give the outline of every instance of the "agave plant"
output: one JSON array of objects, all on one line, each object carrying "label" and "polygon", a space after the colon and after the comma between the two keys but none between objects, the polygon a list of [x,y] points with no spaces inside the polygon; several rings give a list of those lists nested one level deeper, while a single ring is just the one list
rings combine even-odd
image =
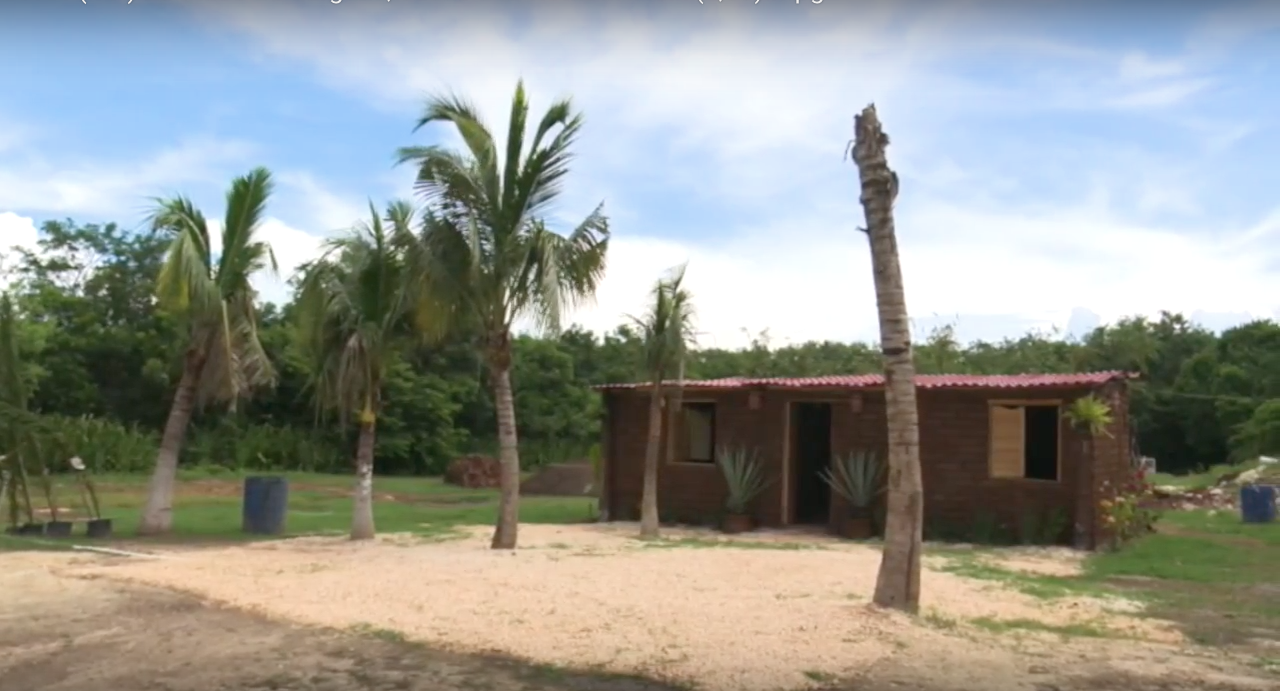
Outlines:
[{"label": "agave plant", "polygon": [[747,511],[747,507],[769,484],[764,477],[757,453],[753,450],[741,448],[722,451],[718,454],[717,462],[725,477],[728,489],[728,497],[726,501],[726,508],[729,513],[735,515],[744,515]]},{"label": "agave plant", "polygon": [[873,451],[854,451],[843,457],[838,456],[834,457],[830,467],[822,470],[820,474],[823,480],[838,494],[846,500],[853,511],[866,511],[884,489],[881,482],[884,474],[884,465]]}]

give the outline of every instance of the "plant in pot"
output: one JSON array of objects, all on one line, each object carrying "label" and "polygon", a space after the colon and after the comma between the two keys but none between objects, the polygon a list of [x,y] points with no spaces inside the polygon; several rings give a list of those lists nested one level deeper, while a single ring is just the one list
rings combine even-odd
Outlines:
[{"label": "plant in pot", "polygon": [[68,461],[76,475],[77,481],[81,491],[81,497],[90,518],[86,527],[86,536],[92,538],[103,538],[110,537],[112,533],[112,520],[102,518],[100,506],[94,485],[86,470],[86,466],[83,460],[78,456],[74,456]]},{"label": "plant in pot", "polygon": [[754,528],[754,523],[748,508],[750,504],[768,485],[755,452],[744,449],[722,450],[718,455],[717,462],[721,469],[726,481],[728,492],[725,507],[726,511],[721,526],[725,533],[734,534],[748,531]]},{"label": "plant in pot", "polygon": [[71,533],[72,523],[64,520],[60,520],[59,509],[56,494],[56,485],[46,465],[41,470],[41,486],[49,511],[49,520],[44,526],[44,535],[51,537],[70,537]]},{"label": "plant in pot", "polygon": [[838,534],[848,539],[868,539],[874,535],[873,522],[873,508],[884,488],[882,481],[884,474],[884,465],[873,451],[854,451],[843,457],[834,456],[830,467],[823,470],[821,476],[831,489],[846,501],[848,512],[837,525]]},{"label": "plant in pot", "polygon": [[[0,467],[4,474],[4,490],[3,495],[7,505],[7,512],[10,525],[6,532],[10,534],[26,536],[43,534],[44,525],[35,521],[33,504],[30,497],[27,472],[20,456],[16,452],[5,455],[0,455]],[[20,521],[25,517],[25,523]]]}]

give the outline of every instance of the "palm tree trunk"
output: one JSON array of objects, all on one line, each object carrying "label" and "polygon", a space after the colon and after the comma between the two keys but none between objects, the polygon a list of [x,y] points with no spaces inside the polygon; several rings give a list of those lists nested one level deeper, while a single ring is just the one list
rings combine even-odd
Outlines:
[{"label": "palm tree trunk", "polygon": [[373,465],[376,436],[376,417],[366,420],[362,420],[360,424],[356,458],[356,479],[353,504],[353,512],[350,536],[351,540],[365,540],[375,538],[375,526],[373,512]]},{"label": "palm tree trunk", "polygon": [[492,549],[515,549],[517,545],[518,527],[520,469],[516,420],[513,395],[510,377],[510,359],[508,350],[507,355],[498,357],[493,372],[493,378],[498,429],[499,453],[501,466],[500,477],[500,502],[496,528],[491,544]]},{"label": "palm tree trunk", "polygon": [[178,462],[194,407],[196,391],[205,361],[205,355],[194,350],[189,350],[184,359],[184,367],[164,430],[154,471],[149,484],[148,497],[137,532],[141,535],[154,535],[168,533],[172,527],[172,507]]},{"label": "palm tree trunk", "polygon": [[923,494],[919,454],[919,432],[910,331],[893,216],[893,206],[898,190],[898,176],[889,168],[885,154],[888,138],[883,132],[874,105],[869,105],[855,120],[854,160],[859,170],[861,189],[860,201],[864,207],[870,246],[885,372],[889,471],[884,549],[873,600],[876,605],[915,613],[919,607],[922,542]]},{"label": "palm tree trunk", "polygon": [[[659,534],[659,521],[657,497],[657,479],[662,427],[662,395],[661,376],[659,372],[652,386],[649,410],[649,428],[647,438],[643,480],[640,533],[642,538],[657,538]],[[673,434],[675,430],[668,430],[668,435]]]}]

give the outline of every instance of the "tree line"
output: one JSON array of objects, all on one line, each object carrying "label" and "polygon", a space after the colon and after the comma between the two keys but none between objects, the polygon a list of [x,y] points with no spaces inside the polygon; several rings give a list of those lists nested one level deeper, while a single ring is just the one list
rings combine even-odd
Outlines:
[{"label": "tree line", "polygon": [[[38,249],[8,251],[10,289],[20,318],[18,334],[33,411],[137,433],[144,448],[131,450],[126,439],[89,452],[98,471],[149,471],[178,377],[182,338],[177,321],[155,308],[154,289],[169,241],[167,233],[146,229],[130,232],[113,223],[43,222]],[[1133,385],[1132,410],[1140,452],[1156,458],[1163,471],[1178,472],[1280,450],[1280,325],[1262,320],[1214,334],[1172,312],[1153,319],[1132,316],[1076,339],[1039,331],[997,342],[959,343],[949,325],[920,336],[914,352],[920,373],[1000,374],[1125,369],[1143,374]],[[233,470],[297,470],[345,473],[353,468],[348,433],[332,421],[318,421],[308,385],[308,369],[296,346],[296,298],[283,305],[263,304],[259,313],[259,334],[265,353],[276,368],[277,382],[231,412],[215,408],[197,409],[182,464],[223,467]],[[600,402],[591,385],[642,380],[646,366],[643,340],[638,326],[626,323],[600,336],[573,325],[551,336],[519,335],[513,339],[513,385],[522,463],[528,469],[548,463],[584,460],[599,439]],[[451,459],[470,453],[494,453],[496,419],[483,368],[467,338],[458,336],[433,345],[411,343],[388,364],[374,472],[391,475],[439,475]],[[879,355],[873,343],[815,342],[780,346],[764,331],[742,350],[695,348],[687,358],[686,377],[694,379],[740,376],[790,377],[879,372]]]},{"label": "tree line", "polygon": [[[142,436],[160,434],[173,395],[182,340],[177,321],[155,308],[155,285],[170,237],[151,228],[129,233],[117,224],[51,220],[42,224],[38,250],[10,250],[9,283],[20,318],[18,335],[33,411],[135,430]],[[923,374],[1007,374],[1117,369],[1143,372],[1133,386],[1132,410],[1140,452],[1157,459],[1162,471],[1180,472],[1280,449],[1280,325],[1262,320],[1214,334],[1173,313],[1154,318],[1130,317],[1076,339],[1053,333],[1031,333],[997,342],[958,343],[950,325],[922,335],[915,347],[916,368]],[[339,426],[318,420],[307,382],[307,367],[296,347],[296,298],[283,305],[263,305],[259,315],[261,344],[276,369],[276,383],[231,412],[212,407],[196,411],[182,465],[221,466],[234,470],[352,471],[347,438]],[[591,385],[641,380],[645,370],[644,342],[636,325],[622,324],[608,334],[593,334],[573,324],[556,335],[517,335],[512,344],[516,416],[524,467],[585,459],[599,437],[599,399]],[[388,475],[439,475],[450,460],[467,453],[494,453],[495,416],[482,365],[465,337],[456,337],[437,344],[411,344],[389,362],[374,471]],[[813,342],[781,346],[764,330],[744,349],[700,348],[687,357],[686,376],[693,380],[727,376],[809,376],[879,372],[879,356],[873,343]],[[154,458],[117,444],[110,453],[94,454],[98,471],[149,471]]]},{"label": "tree line", "polygon": [[[272,248],[257,236],[274,188],[269,171],[260,167],[231,182],[217,233],[200,208],[183,196],[157,200],[145,227],[129,232],[112,223],[44,222],[37,250],[17,250],[4,262],[16,317],[14,370],[22,376],[6,404],[51,420],[96,471],[154,471],[142,532],[167,531],[176,469],[181,462],[246,470],[351,471],[354,462],[358,481],[353,537],[372,535],[368,488],[373,474],[438,474],[452,458],[467,452],[496,453],[504,468],[502,515],[493,545],[515,545],[517,470],[587,457],[599,439],[600,402],[591,385],[636,380],[677,362],[685,379],[882,372],[880,349],[872,344],[821,342],[776,347],[764,331],[745,350],[661,348],[663,340],[693,327],[677,323],[665,336],[642,318],[601,336],[561,323],[563,314],[592,295],[605,267],[610,225],[600,206],[565,234],[546,227],[543,213],[561,190],[582,118],[568,101],[556,102],[532,127],[523,86],[516,88],[506,142],[499,143],[470,104],[454,97],[430,99],[417,127],[441,122],[460,133],[464,148],[405,147],[399,158],[417,169],[418,201],[370,206],[368,220],[326,244],[324,254],[292,276],[293,296],[284,305],[262,304],[249,280],[275,264]],[[914,348],[916,371],[984,374],[1125,369],[1144,375],[1134,387],[1133,418],[1140,450],[1174,472],[1275,450],[1280,430],[1280,326],[1261,320],[1216,335],[1173,313],[1127,318],[1075,340],[1041,332],[995,342],[958,343],[953,327],[936,328]],[[521,317],[543,326],[538,335],[512,332]]]}]

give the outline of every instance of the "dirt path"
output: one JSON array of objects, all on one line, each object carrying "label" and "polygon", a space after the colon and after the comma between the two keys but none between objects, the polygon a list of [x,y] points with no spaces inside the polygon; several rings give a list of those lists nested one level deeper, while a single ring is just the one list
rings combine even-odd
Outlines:
[{"label": "dirt path", "polygon": [[102,691],[107,688],[134,691],[526,691],[675,691],[672,687],[649,681],[574,673],[491,658],[447,653],[400,641],[383,632],[347,633],[289,625],[232,609],[211,606],[191,596],[100,579],[67,578],[54,572],[67,559],[54,555],[0,554],[0,688],[10,691]]},{"label": "dirt path", "polygon": [[[456,584],[464,554],[427,547],[375,545],[350,554],[351,546],[316,543],[305,549],[286,545],[184,552],[167,563],[40,553],[0,553],[0,689],[20,691],[98,691],[109,688],[175,691],[674,691],[677,686],[610,674],[569,672],[562,668],[438,650],[439,643],[479,640],[463,620],[448,616],[463,590],[442,598],[443,585],[421,591],[422,600],[398,600],[402,587],[379,595],[401,612],[415,603],[435,603],[433,618],[455,637],[416,636],[410,620],[383,617],[371,600],[346,615],[356,592],[335,590],[331,585],[379,582],[347,578],[351,564],[361,564],[393,583],[432,577]],[[832,691],[1276,691],[1280,680],[1213,650],[1115,639],[1066,639],[1053,635],[993,634],[913,623],[896,616],[872,614],[846,603],[838,622],[813,625],[799,637],[768,637],[767,630],[726,638],[715,622],[733,613],[701,614],[702,634],[686,636],[686,649],[632,650],[632,656],[656,655],[666,662],[651,673],[686,668],[695,654],[762,674],[730,685],[711,668],[698,686],[704,689],[818,689]],[[219,584],[261,594],[286,577],[294,592],[265,595],[250,606],[279,618],[270,619],[137,582],[140,569],[171,588],[200,586],[213,597]],[[591,651],[575,634],[562,612],[539,610],[548,650]],[[505,626],[479,602],[468,603],[498,648],[504,632],[526,624],[504,600]],[[555,583],[535,569],[539,559],[568,564],[561,548],[526,553],[516,572],[522,582]],[[296,607],[298,598],[323,592],[325,618],[342,630],[307,627],[285,621],[321,621]],[[680,550],[686,563],[715,557],[741,562],[773,551]],[[636,611],[630,626],[621,620],[592,638],[592,645],[617,653],[611,636],[645,624]],[[843,674],[821,669],[807,660],[834,643],[840,645]],[[805,606],[806,598],[784,598],[765,616],[777,627],[785,611]],[[795,670],[787,683],[755,684],[770,666]],[[650,550],[633,556],[654,569],[674,550]],[[826,629],[858,618],[874,617],[832,641]],[[269,556],[271,568],[250,569],[256,556]],[[676,640],[675,620],[666,622],[664,640]],[[605,563],[607,556],[582,556],[583,563]],[[387,629],[350,630],[359,621]],[[407,573],[395,573],[390,563],[406,562]],[[846,638],[860,631],[872,637],[870,641]],[[489,563],[500,557],[476,548]],[[301,566],[324,562],[324,570]],[[581,577],[572,590],[584,593]],[[325,578],[342,574],[326,588]],[[501,557],[516,564],[521,556]]]}]

